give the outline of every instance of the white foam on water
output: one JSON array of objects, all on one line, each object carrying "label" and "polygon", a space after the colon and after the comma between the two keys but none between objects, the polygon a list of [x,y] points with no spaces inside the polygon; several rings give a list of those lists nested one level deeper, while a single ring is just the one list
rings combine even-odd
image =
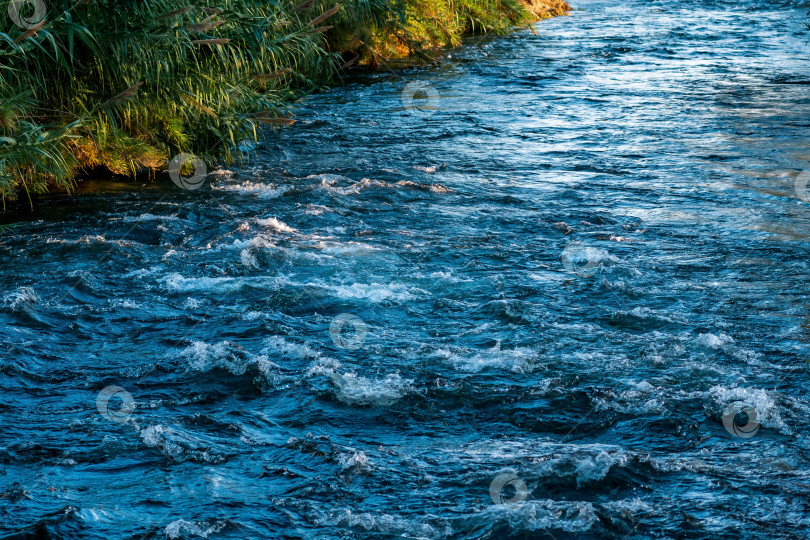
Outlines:
[{"label": "white foam on water", "polygon": [[175,215],[157,215],[149,213],[144,213],[137,216],[124,216],[122,220],[124,222],[152,222],[159,221],[157,222],[170,221],[178,221],[181,219]]},{"label": "white foam on water", "polygon": [[51,237],[46,240],[46,244],[80,244],[103,243],[110,243],[104,236],[100,235],[84,235],[78,239],[71,240],[55,238]]},{"label": "white foam on water", "polygon": [[445,360],[461,372],[476,373],[489,368],[506,369],[515,372],[522,372],[529,371],[533,360],[537,357],[537,353],[531,349],[520,347],[512,349],[502,349],[499,340],[492,348],[481,352],[471,352],[467,350],[461,350],[454,348],[440,348],[435,351],[435,356]]},{"label": "white foam on water", "polygon": [[333,372],[331,379],[336,388],[336,397],[342,402],[352,405],[386,406],[394,403],[406,395],[411,388],[412,380],[403,378],[398,374],[389,374],[382,379],[372,379],[352,373],[341,374]]},{"label": "white foam on water", "polygon": [[240,253],[240,260],[243,266],[252,267],[258,269],[259,265],[254,253],[247,249],[243,249]]},{"label": "white foam on water", "polygon": [[168,538],[174,540],[184,538],[188,538],[189,536],[207,538],[212,534],[218,533],[233,521],[227,519],[211,523],[207,522],[192,522],[179,519],[170,523],[165,527],[164,532]]},{"label": "white foam on water", "polygon": [[267,218],[258,218],[254,221],[261,226],[269,228],[277,232],[292,233],[298,232],[296,229],[277,219],[278,218],[271,217]]},{"label": "white foam on water", "polygon": [[673,316],[670,314],[665,314],[661,311],[639,306],[628,311],[618,311],[617,313],[629,314],[640,319],[648,319],[661,321],[671,323],[679,322],[682,323],[686,323],[687,321],[681,317]]},{"label": "white foam on water", "polygon": [[[399,181],[395,183],[391,183],[379,180],[367,178],[363,178],[356,182],[349,178],[338,175],[324,174],[326,175],[310,175],[308,179],[320,180],[321,187],[330,193],[345,196],[354,195],[359,194],[361,190],[373,187],[393,189],[404,188],[414,189],[436,193],[455,193],[452,189],[446,187],[440,184],[424,184],[406,180]],[[345,187],[340,187],[340,183],[348,183],[349,185]]]},{"label": "white foam on water", "polygon": [[356,451],[352,452],[340,452],[337,456],[337,460],[342,470],[352,470],[358,472],[366,473],[371,472],[373,468],[367,455],[361,451]]},{"label": "white foam on water", "polygon": [[183,457],[184,449],[181,445],[175,443],[170,440],[174,433],[171,428],[161,425],[155,425],[142,429],[140,432],[141,438],[145,445],[152,448],[160,449],[164,454],[173,459],[179,459]]},{"label": "white foam on water", "polygon": [[467,279],[459,278],[454,272],[451,268],[449,271],[437,271],[433,272],[428,275],[430,278],[439,279],[452,283],[473,282],[475,279]]},{"label": "white foam on water", "polygon": [[235,193],[255,196],[260,199],[272,199],[277,198],[285,194],[288,189],[287,187],[282,187],[272,184],[256,183],[248,181],[238,184],[212,184],[211,187],[214,190],[231,192]]},{"label": "white foam on water", "polygon": [[708,389],[708,396],[715,401],[722,412],[730,403],[739,402],[752,407],[756,410],[758,423],[767,428],[777,429],[784,434],[792,434],[792,430],[782,418],[780,412],[780,408],[777,404],[771,392],[766,389],[737,387],[731,388],[719,385]]},{"label": "white foam on water", "polygon": [[306,343],[300,343],[292,341],[280,336],[272,336],[265,339],[266,346],[262,351],[263,354],[276,357],[296,359],[315,359],[319,360],[323,358],[321,353]]},{"label": "white foam on water", "polygon": [[165,267],[161,266],[153,266],[148,268],[142,268],[136,269],[126,273],[121,276],[123,278],[142,278],[155,275],[165,270]]},{"label": "white foam on water", "polygon": [[724,333],[720,333],[717,335],[710,333],[699,334],[697,338],[697,343],[705,347],[717,350],[717,349],[721,349],[726,345],[734,343],[735,341],[732,337]]},{"label": "white foam on water", "polygon": [[262,374],[266,376],[274,369],[278,368],[278,365],[268,360],[266,356],[256,356],[252,355],[234,343],[227,341],[222,341],[214,344],[210,344],[200,341],[196,341],[180,352],[180,356],[185,360],[189,369],[201,372],[207,372],[216,368],[224,369],[235,375],[244,375],[250,366],[256,366]]},{"label": "white foam on water", "polygon": [[272,241],[263,235],[259,235],[246,240],[235,240],[228,248],[241,248],[240,255],[240,262],[245,266],[258,269],[260,266],[256,256],[259,251],[279,247]]},{"label": "white foam on water", "polygon": [[600,522],[595,508],[592,503],[585,501],[556,501],[548,499],[542,500],[529,499],[518,504],[510,504],[490,505],[476,516],[476,520],[491,521],[502,519],[507,519],[511,531],[537,531],[537,538],[552,537],[544,531],[561,529],[569,533],[582,533],[588,531]]},{"label": "white foam on water", "polygon": [[198,309],[202,304],[202,302],[198,299],[191,297],[187,297],[185,303],[183,304],[183,308],[186,309]]},{"label": "white foam on water", "polygon": [[29,287],[21,287],[4,295],[2,299],[2,302],[5,307],[13,311],[21,309],[29,308],[40,301],[40,297],[35,292],[33,288]]},{"label": "white foam on water", "polygon": [[338,360],[330,357],[319,357],[313,362],[312,362],[305,373],[305,377],[315,377],[324,375],[329,377],[333,376],[342,365]]},{"label": "white foam on water", "polygon": [[112,307],[116,308],[133,309],[140,309],[142,306],[136,302],[129,300],[125,299],[123,300],[114,300],[110,303],[112,303]]},{"label": "white foam on water", "polygon": [[644,379],[639,382],[631,381],[624,384],[635,388],[621,391],[617,395],[608,397],[598,397],[594,400],[597,406],[597,410],[613,410],[625,414],[645,414],[660,415],[667,412],[664,401],[668,394],[664,388],[654,386]]},{"label": "white foam on water", "polygon": [[419,293],[428,295],[427,291],[421,289],[409,287],[403,284],[391,283],[386,284],[382,283],[371,283],[367,284],[359,283],[354,283],[350,285],[326,285],[325,287],[334,292],[337,297],[347,299],[364,299],[376,303],[392,300],[391,301],[403,302],[417,298]]},{"label": "white foam on water", "polygon": [[600,480],[606,477],[610,470],[614,465],[623,466],[627,464],[628,454],[621,452],[616,452],[612,454],[603,451],[595,456],[589,456],[580,458],[576,463],[576,469],[577,486],[580,488],[587,483]]},{"label": "white foam on water", "polygon": [[307,247],[318,250],[324,253],[332,255],[360,255],[373,252],[380,251],[380,249],[365,243],[352,241],[343,242],[320,241],[313,244],[308,244]]},{"label": "white foam on water", "polygon": [[307,204],[304,209],[303,213],[309,215],[314,215],[319,216],[325,213],[334,213],[335,210],[327,206],[311,204]]},{"label": "white foam on water", "polygon": [[[359,192],[359,190],[356,185],[352,185],[354,181],[347,177],[341,175],[331,174],[315,174],[307,176],[307,177],[304,179],[318,181],[320,187],[330,193],[342,195],[355,194]],[[350,187],[339,187],[340,184],[348,184]]]},{"label": "white foam on water", "polygon": [[321,185],[326,186],[330,186],[334,185],[339,182],[352,182],[352,180],[345,176],[334,174],[325,173],[323,174],[315,174],[307,176],[305,179],[319,180]]},{"label": "white foam on water", "polygon": [[385,187],[404,187],[437,193],[455,193],[453,190],[440,184],[423,184],[405,180],[404,181],[400,181],[395,184],[385,184]]},{"label": "white foam on water", "polygon": [[213,292],[226,293],[238,291],[246,286],[275,290],[283,280],[275,277],[211,277],[187,278],[177,273],[172,273],[157,279],[157,281],[163,283],[169,291],[182,293],[195,292]]},{"label": "white foam on water", "polygon": [[427,539],[449,538],[453,531],[449,524],[445,524],[444,527],[438,528],[438,524],[430,524],[416,520],[379,512],[371,513],[354,513],[349,507],[333,512],[326,513],[318,521],[319,525],[326,526],[331,528],[340,527],[355,529],[359,528],[383,537],[393,537]]},{"label": "white foam on water", "polygon": [[607,474],[607,468],[598,465],[626,464],[629,459],[638,455],[624,450],[620,446],[598,443],[562,443],[539,439],[479,439],[461,448],[446,448],[452,454],[462,453],[464,458],[478,464],[497,463],[511,461],[535,461],[539,466],[539,471],[547,473],[552,477],[559,473],[558,469],[566,469],[569,473],[582,469],[576,476],[582,482],[603,478],[604,475],[594,473],[597,468]]}]

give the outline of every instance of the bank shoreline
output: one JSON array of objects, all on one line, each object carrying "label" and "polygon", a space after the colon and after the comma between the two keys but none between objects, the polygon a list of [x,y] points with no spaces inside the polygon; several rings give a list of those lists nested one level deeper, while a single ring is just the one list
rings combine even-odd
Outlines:
[{"label": "bank shoreline", "polygon": [[174,2],[147,0],[125,17],[82,2],[63,12],[48,12],[38,23],[22,15],[0,27],[6,53],[0,61],[14,74],[0,86],[0,194],[4,210],[23,205],[33,209],[37,195],[71,196],[81,180],[106,178],[136,182],[151,181],[169,171],[173,179],[196,175],[191,155],[209,167],[242,165],[244,145],[261,141],[264,126],[280,128],[295,122],[290,110],[298,99],[331,84],[340,73],[356,69],[389,69],[392,63],[412,65],[439,62],[447,50],[461,45],[462,36],[507,33],[571,10],[565,0],[440,0],[429,5],[411,0],[283,2],[272,7],[246,0],[228,4],[232,9],[178,4],[178,9],[163,11]]}]

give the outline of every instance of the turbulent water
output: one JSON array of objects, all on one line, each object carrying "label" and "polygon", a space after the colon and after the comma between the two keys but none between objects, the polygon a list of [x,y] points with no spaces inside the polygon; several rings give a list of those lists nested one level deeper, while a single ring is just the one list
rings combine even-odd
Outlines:
[{"label": "turbulent water", "polygon": [[168,182],[121,191],[111,183],[72,198],[44,202],[34,215],[8,214],[0,238],[2,289],[0,343],[0,537],[19,538],[647,538],[806,538],[810,533],[808,282],[810,278],[810,84],[810,48],[804,25],[808,6],[748,1],[708,2],[578,0],[572,13],[507,37],[471,41],[440,67],[361,75],[299,104],[295,126],[270,135],[242,171],[214,173],[199,190],[184,190]]}]

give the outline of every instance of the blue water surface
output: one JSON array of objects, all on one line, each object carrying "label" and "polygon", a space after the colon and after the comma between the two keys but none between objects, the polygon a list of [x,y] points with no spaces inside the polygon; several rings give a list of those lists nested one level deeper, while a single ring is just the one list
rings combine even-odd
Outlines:
[{"label": "blue water surface", "polygon": [[45,200],[33,214],[10,214],[0,236],[0,538],[807,538],[810,534],[808,283],[810,279],[810,51],[806,4],[756,1],[576,0],[574,12],[506,37],[472,39],[439,67],[347,76],[343,85],[308,98],[294,109],[298,123],[268,136],[243,170],[214,170],[200,189],[184,190],[167,181],[139,186],[86,182],[74,198]]}]

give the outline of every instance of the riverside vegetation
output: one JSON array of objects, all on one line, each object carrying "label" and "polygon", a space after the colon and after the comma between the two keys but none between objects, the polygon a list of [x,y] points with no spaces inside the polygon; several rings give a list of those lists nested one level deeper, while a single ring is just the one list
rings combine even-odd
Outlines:
[{"label": "riverside vegetation", "polygon": [[424,61],[435,60],[443,47],[457,46],[464,34],[501,33],[541,18],[562,14],[569,8],[564,0],[301,0],[227,0],[191,5],[179,0],[70,0],[14,0],[4,3],[0,31],[0,196],[5,203],[53,188],[70,191],[79,176],[105,171],[128,176],[165,169],[169,158],[180,152],[193,153],[209,163],[240,164],[245,143],[260,139],[263,125],[282,126],[293,122],[286,108],[299,97],[333,80],[340,71],[351,66],[374,68],[393,58],[409,57]]}]

